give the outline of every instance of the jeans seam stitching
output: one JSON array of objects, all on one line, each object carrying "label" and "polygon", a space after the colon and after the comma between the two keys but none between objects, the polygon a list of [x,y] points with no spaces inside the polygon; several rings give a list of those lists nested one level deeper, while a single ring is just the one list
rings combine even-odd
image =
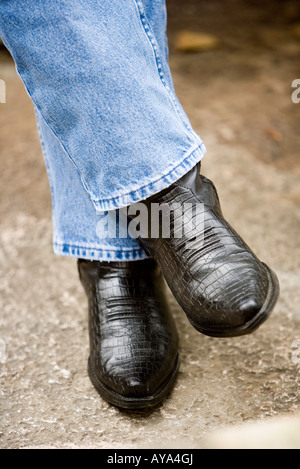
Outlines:
[{"label": "jeans seam stitching", "polygon": [[163,71],[162,59],[159,53],[159,49],[156,40],[146,16],[141,0],[134,0],[137,6],[143,28],[147,36],[154,53],[156,63],[158,72],[161,82],[166,90],[175,110],[180,121],[184,128],[194,139],[198,136],[187,126],[182,118],[180,110],[176,102],[176,100],[172,92],[165,79]]},{"label": "jeans seam stitching", "polygon": [[[42,110],[40,107],[33,99],[32,93],[29,90],[27,82],[24,81],[23,83],[28,94],[34,103],[34,105],[43,120],[47,126],[51,131],[60,144],[63,149],[68,157],[71,161],[78,172],[82,183],[85,190],[88,193],[92,200],[94,200],[92,192],[88,189],[87,185],[83,176],[76,163],[64,144],[53,128],[51,124],[48,120],[44,115]],[[16,67],[19,74],[21,76],[20,72],[17,67]]]}]

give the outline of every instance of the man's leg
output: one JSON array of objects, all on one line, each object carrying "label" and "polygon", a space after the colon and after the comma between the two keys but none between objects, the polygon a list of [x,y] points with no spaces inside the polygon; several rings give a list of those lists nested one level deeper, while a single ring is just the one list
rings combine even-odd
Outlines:
[{"label": "man's leg", "polygon": [[[120,407],[135,409],[158,405],[171,390],[175,382],[179,366],[178,335],[165,295],[161,274],[155,262],[151,260],[137,241],[128,236],[123,238],[118,237],[113,232],[123,229],[126,234],[127,223],[125,219],[121,225],[119,211],[115,210],[101,214],[97,211],[84,188],[78,172],[58,140],[37,111],[37,120],[52,193],[53,205],[53,218],[54,250],[57,254],[79,258],[78,267],[81,281],[85,289],[89,302],[89,326],[90,344],[89,375],[97,391],[109,402]],[[112,223],[110,228],[105,222]]]},{"label": "man's leg", "polygon": [[163,5],[161,1],[155,1],[152,6],[139,0],[101,0],[74,1],[60,0],[38,0],[31,2],[24,0],[2,0],[0,4],[0,34],[12,54],[21,77],[36,107],[51,130],[58,139],[78,171],[84,186],[97,210],[110,210],[131,204],[148,197],[164,189],[184,175],[200,161],[205,151],[202,141],[194,132],[175,95],[170,82],[170,73],[166,58],[166,51],[161,49],[148,19],[150,13],[154,14],[156,5],[160,12]]},{"label": "man's leg", "polygon": [[[42,79],[36,74],[43,56],[49,59],[45,67],[55,67],[47,53],[51,43],[45,44],[54,12],[45,1],[33,13],[33,17],[24,3],[24,9],[12,8],[12,4],[1,5],[2,12],[4,35],[14,57],[26,86],[33,78],[32,89],[28,86],[35,105],[36,116],[53,199],[53,225],[54,249],[57,254],[79,258],[78,266],[80,277],[89,299],[89,325],[91,352],[89,362],[89,375],[100,395],[116,406],[135,409],[156,405],[171,391],[177,375],[179,365],[178,336],[165,296],[162,277],[155,262],[151,260],[135,239],[113,235],[105,224],[104,219],[113,220],[112,227],[118,233],[127,223],[119,224],[120,215],[116,209],[103,213],[88,190],[77,160],[72,158],[63,140],[68,135],[68,104],[65,116],[54,111],[52,117],[58,126],[56,130],[45,114],[49,115],[48,103],[52,85],[52,78],[57,79],[59,75]],[[100,166],[104,142],[99,143],[99,134],[118,133],[118,123],[113,116],[108,116],[110,127],[105,129],[105,117],[99,118],[93,131],[95,150],[98,141],[99,154],[92,156],[86,148],[80,158],[91,181],[94,172],[89,169]],[[165,31],[166,21],[164,2],[158,1],[155,8],[147,9],[147,17],[158,34],[157,48],[167,64],[167,47]],[[115,92],[110,88],[104,92],[101,86],[105,110],[106,101],[111,101],[113,92],[119,96],[122,79],[115,75],[109,57],[107,63],[112,74],[110,82],[112,88],[115,80]],[[30,44],[26,44],[26,34],[19,36],[18,29],[27,18],[28,31],[35,30],[40,20],[43,24],[40,39],[32,32]],[[116,149],[110,148],[111,164],[117,159],[122,162],[120,147],[126,142],[116,140]],[[125,100],[119,102],[120,122],[128,119]],[[93,26],[88,22],[84,25],[87,29],[83,42],[92,41]],[[102,23],[108,21],[111,28],[118,19],[116,14],[101,16]],[[77,70],[71,66],[64,80],[75,80]],[[72,45],[60,43],[60,52],[62,56],[72,50]],[[88,139],[86,128],[81,128],[80,140]],[[40,87],[48,88],[48,97],[44,100]],[[76,102],[80,93],[73,95],[69,88],[69,98]],[[96,112],[90,100],[89,118]],[[81,101],[78,106],[78,119],[81,119],[79,108],[84,108],[85,102]],[[30,62],[35,53],[40,57],[34,65]],[[99,81],[94,80],[94,94],[88,98],[94,98]],[[59,36],[62,18],[58,17],[57,31]],[[125,159],[122,166],[133,169]],[[171,74],[167,78],[168,85],[172,86]],[[72,31],[75,35],[78,31],[75,25]],[[98,73],[102,73],[102,66],[100,62]],[[62,88],[69,87],[63,81]],[[134,98],[128,94],[129,102]],[[109,40],[114,41],[114,33]],[[60,96],[60,106],[64,99]],[[73,42],[73,33],[69,39]],[[103,47],[100,40],[98,47]],[[74,21],[73,11],[70,15]],[[49,23],[46,19],[49,12]],[[78,60],[83,61],[82,55]]]}]

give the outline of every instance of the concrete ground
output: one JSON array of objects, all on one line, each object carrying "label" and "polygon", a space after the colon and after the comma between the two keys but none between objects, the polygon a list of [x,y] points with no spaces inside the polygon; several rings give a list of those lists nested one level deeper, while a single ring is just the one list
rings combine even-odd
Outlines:
[{"label": "concrete ground", "polygon": [[[0,293],[0,389],[1,403],[0,448],[138,448],[267,447],[300,447],[300,202],[299,129],[300,105],[291,101],[291,82],[300,76],[299,61],[300,39],[300,9],[297,1],[273,2],[218,0],[212,2],[171,0],[169,4],[169,30],[171,62],[177,92],[196,130],[205,141],[208,151],[203,163],[203,173],[214,180],[218,188],[225,215],[251,246],[254,251],[277,272],[281,285],[281,297],[271,318],[254,335],[233,339],[213,339],[198,334],[189,324],[184,314],[170,294],[170,299],[179,329],[182,355],[181,371],[174,392],[157,410],[145,413],[123,412],[109,405],[98,396],[87,376],[88,341],[86,300],[78,279],[75,259],[55,257],[51,245],[51,200],[31,104],[15,71],[13,63],[4,50],[0,52],[0,77],[7,83],[7,104],[0,104]],[[176,35],[180,29],[215,34],[221,45],[216,49],[194,54],[179,53],[176,49]]]}]

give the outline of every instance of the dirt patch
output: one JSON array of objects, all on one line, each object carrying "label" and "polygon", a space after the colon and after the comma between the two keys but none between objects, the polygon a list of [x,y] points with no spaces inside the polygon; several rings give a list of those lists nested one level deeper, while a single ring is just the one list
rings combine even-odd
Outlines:
[{"label": "dirt patch", "polygon": [[[299,156],[300,140],[299,126],[300,116],[300,104],[293,104],[291,97],[293,80],[300,78],[300,3],[295,1],[241,1],[232,0],[207,2],[188,0],[184,2],[173,0],[169,2],[169,32],[172,69],[180,76],[177,85],[177,90],[184,104],[189,109],[192,122],[196,122],[200,134],[213,133],[222,141],[246,145],[256,158],[284,170],[292,170],[300,174]],[[196,31],[215,35],[222,42],[218,49],[200,53],[184,55],[176,52],[176,35],[181,30]]]}]

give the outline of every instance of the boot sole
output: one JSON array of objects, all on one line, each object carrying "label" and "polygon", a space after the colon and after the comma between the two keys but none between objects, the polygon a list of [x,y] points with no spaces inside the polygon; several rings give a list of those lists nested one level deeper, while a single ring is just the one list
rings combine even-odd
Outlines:
[{"label": "boot sole", "polygon": [[138,397],[125,397],[115,392],[102,383],[97,376],[89,358],[88,365],[88,370],[89,376],[94,386],[101,397],[109,403],[117,407],[129,410],[142,410],[151,408],[159,405],[172,390],[178,375],[180,363],[180,355],[178,352],[174,367],[171,373],[154,394],[150,396]]},{"label": "boot sole", "polygon": [[199,332],[210,337],[221,338],[239,337],[240,336],[251,334],[256,330],[267,320],[275,306],[278,299],[280,290],[278,278],[275,274],[267,265],[263,263],[264,268],[265,267],[269,282],[268,292],[264,304],[261,309],[254,318],[249,321],[243,325],[235,328],[215,328],[209,329],[203,328],[197,324],[192,320],[188,318],[192,326]]}]

